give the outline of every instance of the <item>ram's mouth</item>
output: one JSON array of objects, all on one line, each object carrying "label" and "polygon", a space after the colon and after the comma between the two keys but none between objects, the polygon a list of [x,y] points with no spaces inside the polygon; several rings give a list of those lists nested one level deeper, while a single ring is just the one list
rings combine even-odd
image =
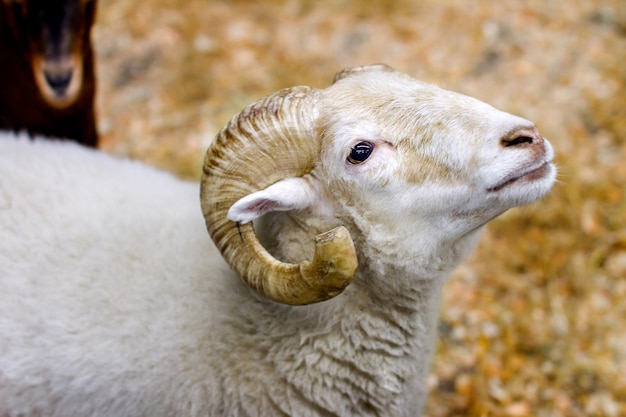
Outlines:
[{"label": "ram's mouth", "polygon": [[513,175],[506,178],[495,186],[487,189],[488,192],[495,192],[499,191],[508,186],[519,181],[530,182],[537,180],[546,176],[552,169],[552,165],[551,161],[545,161],[541,165],[532,167],[519,173]]}]

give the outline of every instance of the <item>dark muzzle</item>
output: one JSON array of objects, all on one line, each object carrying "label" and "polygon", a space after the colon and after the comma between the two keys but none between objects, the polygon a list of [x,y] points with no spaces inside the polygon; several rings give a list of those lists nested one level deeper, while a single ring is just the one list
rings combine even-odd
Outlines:
[{"label": "dark muzzle", "polygon": [[73,73],[73,69],[61,70],[50,70],[46,69],[44,72],[45,79],[48,84],[57,96],[64,96],[68,88],[72,78]]}]

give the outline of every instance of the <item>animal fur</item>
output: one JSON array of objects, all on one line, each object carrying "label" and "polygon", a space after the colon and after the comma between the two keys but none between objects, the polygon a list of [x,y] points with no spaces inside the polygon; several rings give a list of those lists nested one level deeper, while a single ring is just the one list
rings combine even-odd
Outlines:
[{"label": "animal fur", "polygon": [[[441,289],[449,273],[476,244],[484,224],[511,206],[533,202],[548,191],[554,179],[551,146],[537,135],[531,123],[474,100],[396,75],[383,73],[346,78],[321,95],[320,127],[326,134],[320,165],[302,178],[288,178],[239,201],[231,211],[237,221],[258,219],[258,202],[271,201],[285,211],[291,203],[297,210],[267,213],[257,224],[266,246],[283,261],[298,262],[312,250],[312,236],[338,224],[346,225],[354,240],[360,263],[354,281],[341,295],[322,303],[296,307],[274,303],[250,291],[228,267],[207,235],[198,197],[199,187],[134,161],[119,159],[66,142],[34,141],[3,134],[0,143],[0,416],[25,417],[317,416],[420,416],[427,390],[425,381],[433,354]],[[373,140],[378,146],[366,164],[352,165],[345,160],[355,142]],[[411,119],[401,111],[384,114],[384,105],[398,110],[415,105],[418,96],[427,101]],[[531,172],[539,163],[545,178],[525,179],[518,171]],[[519,133],[513,141],[510,131],[532,134],[536,143],[523,143]]]}]

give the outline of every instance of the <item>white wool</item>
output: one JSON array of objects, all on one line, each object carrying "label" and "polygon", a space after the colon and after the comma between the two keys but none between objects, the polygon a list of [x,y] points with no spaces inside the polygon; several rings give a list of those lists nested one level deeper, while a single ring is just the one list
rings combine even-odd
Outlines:
[{"label": "white wool", "polygon": [[[498,191],[490,190],[537,163],[549,163],[553,152],[546,140],[540,160],[526,147],[502,147],[499,140],[513,129],[532,129],[532,123],[493,109],[484,103],[397,75],[374,73],[345,78],[321,98],[326,106],[320,117],[325,136],[320,163],[307,177],[289,178],[240,200],[229,213],[234,220],[251,221],[268,211],[257,228],[265,234],[263,241],[276,256],[297,263],[310,252],[313,235],[343,223],[353,236],[359,259],[356,280],[342,294],[326,302],[300,307],[277,305],[252,293],[226,265],[208,237],[200,209],[198,184],[182,181],[137,162],[116,158],[69,143],[53,143],[0,133],[0,416],[46,417],[297,416],[418,416],[426,394],[425,381],[434,347],[440,290],[448,274],[474,246],[485,223],[513,205],[530,203],[547,193],[554,179],[554,167],[536,182],[520,179]],[[374,153],[362,165],[345,162],[355,143],[365,140],[375,143]],[[393,108],[417,108],[411,114],[381,110],[391,100]],[[426,99],[423,109],[416,105],[416,94]],[[359,105],[369,96],[371,106]]]}]

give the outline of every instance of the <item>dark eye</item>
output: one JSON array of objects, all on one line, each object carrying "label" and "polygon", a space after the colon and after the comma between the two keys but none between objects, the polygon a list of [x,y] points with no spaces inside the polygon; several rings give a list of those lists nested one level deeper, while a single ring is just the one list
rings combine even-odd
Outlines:
[{"label": "dark eye", "polygon": [[350,154],[347,159],[349,163],[354,164],[359,164],[364,162],[371,154],[374,148],[374,144],[370,142],[359,142],[352,148]]}]

